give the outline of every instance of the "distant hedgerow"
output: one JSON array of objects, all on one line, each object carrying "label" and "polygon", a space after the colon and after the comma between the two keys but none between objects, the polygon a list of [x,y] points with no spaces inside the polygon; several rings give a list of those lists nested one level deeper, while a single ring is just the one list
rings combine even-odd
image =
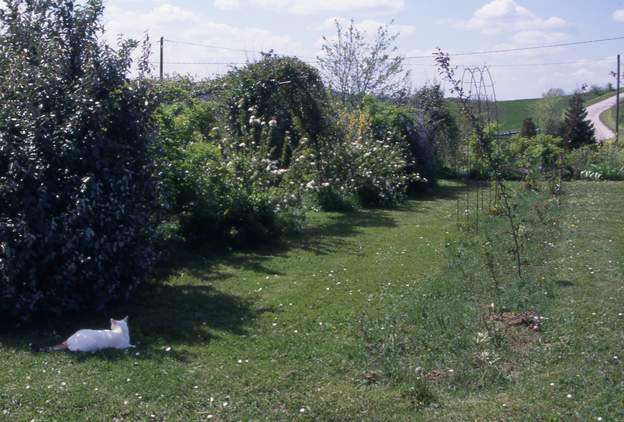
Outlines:
[{"label": "distant hedgerow", "polygon": [[0,314],[26,320],[34,314],[58,314],[81,310],[102,311],[115,301],[126,298],[137,284],[146,277],[155,257],[151,244],[154,233],[154,210],[159,206],[150,149],[154,138],[150,120],[152,101],[146,80],[147,58],[145,53],[138,66],[139,77],[131,81],[128,76],[132,65],[131,55],[138,45],[136,41],[122,41],[113,49],[100,42],[103,5],[100,0],[54,2],[46,1],[6,0],[0,15],[0,206]]}]

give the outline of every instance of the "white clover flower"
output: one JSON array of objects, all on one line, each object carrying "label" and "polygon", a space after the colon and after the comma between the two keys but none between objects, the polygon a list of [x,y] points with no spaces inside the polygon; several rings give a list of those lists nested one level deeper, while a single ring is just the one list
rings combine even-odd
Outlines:
[{"label": "white clover flower", "polygon": [[269,121],[269,125],[270,127],[274,127],[277,126],[277,121],[274,119],[273,119]]}]

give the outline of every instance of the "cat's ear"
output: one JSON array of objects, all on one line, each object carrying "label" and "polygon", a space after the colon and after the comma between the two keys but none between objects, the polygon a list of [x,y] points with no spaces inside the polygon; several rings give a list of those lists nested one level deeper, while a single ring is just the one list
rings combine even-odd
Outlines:
[{"label": "cat's ear", "polygon": [[128,319],[128,316],[126,316],[121,320],[127,323]]}]

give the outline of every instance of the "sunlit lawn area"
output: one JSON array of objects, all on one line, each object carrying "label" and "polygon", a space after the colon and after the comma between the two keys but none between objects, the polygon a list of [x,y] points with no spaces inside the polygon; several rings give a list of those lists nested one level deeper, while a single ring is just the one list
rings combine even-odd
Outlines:
[{"label": "sunlit lawn area", "polygon": [[[624,203],[624,183],[575,183],[566,185],[562,238],[557,241],[552,262],[560,275],[552,283],[553,295],[545,315],[548,319],[508,379],[464,390],[466,380],[428,381],[432,399],[425,406],[405,394],[405,385],[393,383],[367,351],[364,321],[376,321],[376,328],[384,330],[384,320],[392,317],[395,304],[405,304],[422,295],[424,285],[434,283],[446,261],[445,245],[455,234],[456,200],[463,187],[445,182],[437,197],[419,198],[396,210],[368,210],[345,214],[331,213],[310,214],[305,232],[280,244],[257,251],[230,253],[215,258],[213,252],[178,250],[159,279],[142,289],[130,305],[119,310],[117,317],[129,315],[132,342],[138,347],[127,351],[79,355],[64,353],[31,353],[30,344],[54,343],[83,325],[105,328],[106,319],[72,322],[56,328],[56,334],[47,329],[25,330],[0,337],[0,419],[13,420],[151,420],[290,420],[297,418],[328,420],[528,420],[587,420],[600,416],[607,420],[624,419],[623,328],[622,254],[624,246],[620,212]],[[405,330],[406,342],[418,343]],[[440,355],[440,363],[453,359]],[[453,308],[440,310],[452,314]]]}]

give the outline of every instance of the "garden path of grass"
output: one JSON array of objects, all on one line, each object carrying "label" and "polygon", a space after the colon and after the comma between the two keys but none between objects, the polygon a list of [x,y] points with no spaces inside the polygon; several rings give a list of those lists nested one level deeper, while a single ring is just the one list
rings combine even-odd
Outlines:
[{"label": "garden path of grass", "polygon": [[[446,183],[435,197],[416,199],[397,210],[368,210],[345,214],[323,213],[310,215],[304,234],[261,252],[233,253],[212,259],[200,251],[179,251],[163,281],[144,288],[127,309],[121,309],[117,318],[128,312],[132,338],[137,350],[90,355],[30,354],[28,344],[55,341],[79,328],[78,322],[58,329],[57,339],[44,330],[26,335],[0,338],[0,417],[69,420],[88,416],[98,420],[150,418],[171,420],[196,419],[291,419],[294,415],[328,418],[364,418],[409,408],[391,388],[368,389],[361,386],[364,365],[357,320],[365,314],[374,318],[396,298],[417,293],[418,284],[440,266],[446,234],[454,227],[455,198],[464,188]],[[105,325],[105,320],[88,321],[94,327]]]},{"label": "garden path of grass", "polygon": [[[455,222],[455,197],[462,194],[461,187],[445,184],[437,197],[416,199],[397,211],[371,210],[347,214],[324,213],[312,215],[304,235],[260,252],[234,253],[211,259],[203,252],[180,251],[167,275],[141,291],[128,309],[135,350],[87,355],[30,353],[28,343],[55,340],[47,331],[0,337],[0,420],[294,420],[548,420],[624,420],[624,374],[622,364],[624,345],[623,232],[624,182],[566,183],[564,233],[554,246],[556,254],[547,261],[557,272],[552,299],[541,334],[509,381],[463,392],[451,382],[431,386],[437,401],[429,408],[417,410],[389,381],[367,385],[366,372],[374,366],[361,338],[359,320],[385,319],[396,304],[421,294],[420,283],[434,280],[445,259],[443,249]],[[58,328],[59,336],[70,334],[78,323]],[[102,326],[105,321],[89,321],[89,325]]]}]

